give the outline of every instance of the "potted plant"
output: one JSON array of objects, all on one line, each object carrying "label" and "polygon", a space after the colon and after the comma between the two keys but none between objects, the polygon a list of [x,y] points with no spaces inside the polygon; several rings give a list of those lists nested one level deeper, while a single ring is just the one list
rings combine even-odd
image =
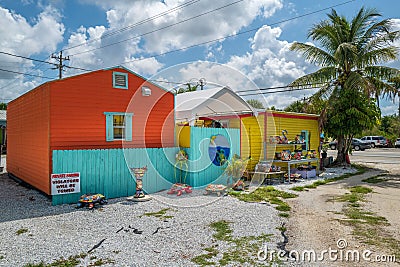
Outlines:
[{"label": "potted plant", "polygon": [[226,168],[224,172],[228,177],[227,182],[228,185],[231,185],[235,183],[242,177],[244,172],[245,172],[247,164],[250,159],[250,157],[246,159],[242,159],[239,155],[235,154],[234,154],[231,159],[232,160],[224,160],[228,163]]}]

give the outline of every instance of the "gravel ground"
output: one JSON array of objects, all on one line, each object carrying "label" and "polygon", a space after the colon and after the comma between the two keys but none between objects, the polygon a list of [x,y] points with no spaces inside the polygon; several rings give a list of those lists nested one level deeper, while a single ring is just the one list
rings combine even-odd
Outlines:
[{"label": "gravel ground", "polygon": [[[3,173],[0,177],[0,207],[2,211],[0,215],[0,266],[23,266],[28,263],[53,262],[61,257],[66,258],[87,252],[94,246],[104,239],[100,246],[82,260],[80,266],[86,266],[98,259],[111,260],[115,263],[107,263],[101,266],[195,266],[191,258],[206,253],[203,249],[213,244],[213,232],[209,226],[210,223],[221,220],[230,221],[234,237],[267,234],[272,234],[271,240],[267,243],[269,247],[276,247],[276,243],[282,241],[281,233],[276,229],[285,219],[278,216],[278,211],[268,204],[245,203],[229,196],[221,197],[214,195],[204,196],[200,190],[179,197],[167,195],[165,191],[152,195],[154,200],[139,203],[129,202],[125,198],[113,199],[102,208],[91,211],[85,208],[77,210],[74,205],[66,205],[52,206],[50,199],[35,190],[20,186]],[[151,216],[140,216],[147,212],[156,212],[169,207],[166,215],[173,217],[164,219]],[[332,177],[356,170],[331,169],[320,176]],[[317,178],[290,184],[276,185],[281,190],[287,190],[295,185],[302,185],[314,182]],[[227,251],[227,243],[218,241],[218,252]],[[142,234],[134,233],[133,228],[138,229]],[[18,234],[23,228],[26,232]],[[157,233],[153,234],[158,229]]]},{"label": "gravel ground", "polygon": [[[62,257],[66,258],[86,252],[105,238],[104,242],[85,259],[80,266],[85,266],[90,261],[90,257],[113,260],[114,264],[106,264],[102,266],[194,266],[190,259],[205,252],[203,248],[211,246],[213,233],[208,226],[211,223],[222,219],[232,222],[233,236],[272,234],[271,247],[279,241],[280,234],[276,228],[281,220],[274,208],[268,205],[241,202],[231,197],[207,196],[209,205],[204,199],[207,198],[198,192],[194,192],[191,198],[175,197],[179,201],[185,200],[186,206],[203,198],[202,206],[192,207],[172,207],[156,199],[146,202],[139,203],[129,202],[122,198],[118,199],[113,199],[101,209],[90,211],[87,208],[76,210],[74,205],[51,206],[50,200],[36,191],[20,186],[3,174],[0,178],[0,206],[2,211],[0,215],[0,266],[22,266],[28,263],[51,262]],[[174,216],[165,220],[151,216],[139,217],[146,212],[157,212],[165,208],[171,208],[166,215]],[[132,228],[138,228],[143,234],[135,234]],[[217,250],[222,251],[227,248],[221,243]],[[26,228],[26,232],[18,235],[17,231]],[[161,199],[165,192],[161,192],[157,198]],[[158,228],[158,232],[153,234]],[[169,196],[170,200],[174,197]]]}]

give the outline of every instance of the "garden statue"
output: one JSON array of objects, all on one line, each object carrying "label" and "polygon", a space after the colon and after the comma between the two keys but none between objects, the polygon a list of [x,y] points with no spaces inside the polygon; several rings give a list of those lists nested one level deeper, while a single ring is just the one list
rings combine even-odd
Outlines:
[{"label": "garden statue", "polygon": [[132,197],[137,198],[141,198],[145,197],[145,195],[143,191],[143,182],[142,180],[144,175],[147,170],[147,166],[140,168],[131,168],[135,176],[136,180],[136,188],[135,195]]},{"label": "garden statue", "polygon": [[[181,196],[183,192],[184,193],[190,193],[192,192],[192,188],[190,185],[186,184],[186,178],[188,170],[188,166],[187,162],[188,160],[188,156],[185,150],[181,149],[176,155],[176,162],[174,166],[175,167],[174,171],[176,183],[173,184],[167,194],[177,194],[177,196]],[[177,176],[176,169],[179,168],[179,179]]]}]

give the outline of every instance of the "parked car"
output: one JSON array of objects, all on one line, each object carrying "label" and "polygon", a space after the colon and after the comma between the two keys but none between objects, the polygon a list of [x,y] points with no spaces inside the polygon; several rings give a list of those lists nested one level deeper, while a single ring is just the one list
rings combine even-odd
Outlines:
[{"label": "parked car", "polygon": [[[353,150],[358,151],[360,150],[363,151],[366,149],[370,149],[371,148],[371,144],[362,140],[355,138],[353,138],[351,144]],[[335,150],[337,147],[337,141],[335,140],[329,143],[329,147],[333,150]]]},{"label": "parked car", "polygon": [[386,147],[388,143],[386,138],[382,136],[365,136],[361,138],[361,140],[366,141],[371,143],[372,148],[377,147]]},{"label": "parked car", "polygon": [[397,138],[394,145],[396,148],[400,148],[400,138]]}]

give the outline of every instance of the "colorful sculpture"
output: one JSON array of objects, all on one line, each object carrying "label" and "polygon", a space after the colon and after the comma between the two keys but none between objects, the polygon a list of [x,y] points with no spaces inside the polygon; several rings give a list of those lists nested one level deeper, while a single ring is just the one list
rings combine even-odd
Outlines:
[{"label": "colorful sculpture", "polygon": [[132,197],[137,198],[141,198],[145,197],[145,195],[143,191],[143,182],[142,180],[144,175],[147,170],[147,166],[143,166],[145,167],[137,168],[131,168],[131,172],[132,170],[134,174],[136,179],[136,191],[134,196]]},{"label": "colorful sculpture", "polygon": [[[182,149],[176,154],[176,160],[174,173],[175,177],[176,183],[172,185],[170,189],[167,193],[168,194],[177,194],[177,196],[181,196],[183,192],[187,193],[191,193],[193,188],[189,185],[185,183],[188,170],[188,166],[187,162],[188,160],[188,156],[186,152]],[[177,176],[176,169],[179,168],[179,179]]]},{"label": "colorful sculpture", "polygon": [[177,183],[173,184],[169,191],[168,190],[167,194],[177,194],[177,196],[181,196],[184,193],[191,193],[192,191],[192,187],[189,185],[180,183]]},{"label": "colorful sculpture", "polygon": [[[188,156],[185,150],[181,149],[176,155],[176,162],[174,166],[175,167],[174,172],[175,179],[177,183],[185,183],[187,175],[188,167],[187,160],[188,162]],[[176,170],[178,167],[179,165],[179,181],[177,175]],[[184,171],[184,175],[183,173]]]},{"label": "colorful sculpture", "polygon": [[99,204],[102,205],[107,203],[106,197],[104,195],[100,194],[85,194],[81,196],[76,207],[77,208],[88,206],[89,209],[93,209],[95,206],[95,204]]}]

